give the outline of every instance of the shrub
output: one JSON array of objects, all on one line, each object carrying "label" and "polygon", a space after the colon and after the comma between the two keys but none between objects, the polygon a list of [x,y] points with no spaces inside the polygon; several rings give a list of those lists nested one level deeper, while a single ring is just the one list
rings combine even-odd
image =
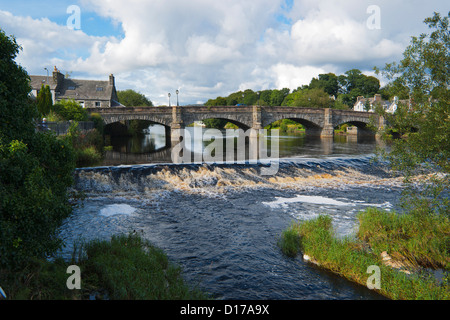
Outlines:
[{"label": "shrub", "polygon": [[34,123],[38,116],[36,104],[31,102],[28,96],[30,91],[29,78],[25,70],[14,62],[20,48],[13,37],[9,38],[0,29],[0,194],[0,269],[19,269],[35,257],[46,257],[56,251],[60,244],[56,231],[63,219],[71,213],[71,207],[69,203],[67,189],[72,183],[72,174],[75,167],[74,153],[70,143],[64,139],[60,139],[50,133],[36,133]]},{"label": "shrub", "polygon": [[44,257],[56,251],[61,243],[56,234],[56,230],[62,222],[72,211],[68,200],[67,187],[71,185],[74,166],[74,157],[72,148],[67,141],[59,139],[50,134],[37,133],[28,144],[18,140],[14,140],[9,143],[0,142],[0,230],[0,265],[9,268],[14,267],[18,268],[26,262],[31,257]]},{"label": "shrub", "polygon": [[79,121],[87,121],[89,118],[89,114],[79,103],[74,100],[62,100],[57,103],[53,105],[53,111],[62,117],[66,121],[72,120]]},{"label": "shrub", "polygon": [[77,158],[76,163],[77,167],[82,167],[96,165],[100,163],[102,159],[102,155],[98,152],[96,148],[92,146],[89,146],[82,149],[76,151]]}]

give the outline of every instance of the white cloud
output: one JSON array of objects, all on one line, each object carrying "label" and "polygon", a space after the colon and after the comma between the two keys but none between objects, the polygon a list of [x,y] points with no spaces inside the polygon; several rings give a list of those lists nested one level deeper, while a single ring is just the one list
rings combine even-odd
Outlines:
[{"label": "white cloud", "polygon": [[291,8],[286,8],[284,0],[266,0],[252,1],[230,0],[217,1],[205,0],[149,0],[108,0],[102,1],[80,0],[82,19],[85,12],[94,12],[121,29],[115,37],[96,37],[81,31],[73,31],[46,18],[32,18],[0,11],[0,25],[9,34],[14,34],[24,49],[17,60],[32,74],[43,74],[43,68],[57,65],[60,70],[73,72],[75,77],[104,78],[114,72],[119,90],[131,88],[145,94],[156,104],[167,104],[167,93],[180,89],[180,102],[185,103],[194,103],[248,88],[255,90],[288,87],[292,89],[307,83],[319,74],[331,72],[342,73],[352,68],[358,68],[367,73],[375,66],[399,59],[411,36],[423,30],[423,19],[433,13],[428,9],[434,5],[436,11],[445,6],[445,1],[431,0],[425,3],[414,0],[413,2],[380,0],[375,3],[381,7],[381,30],[369,30],[365,24],[368,17],[366,10],[374,1],[364,0],[333,1],[329,0],[294,0]]},{"label": "white cloud", "polygon": [[305,66],[297,67],[290,64],[286,64],[280,63],[271,67],[271,72],[275,78],[275,84],[278,89],[285,88],[295,89],[300,86],[309,84],[312,78],[317,76],[322,73],[327,73],[325,69],[309,66]]}]

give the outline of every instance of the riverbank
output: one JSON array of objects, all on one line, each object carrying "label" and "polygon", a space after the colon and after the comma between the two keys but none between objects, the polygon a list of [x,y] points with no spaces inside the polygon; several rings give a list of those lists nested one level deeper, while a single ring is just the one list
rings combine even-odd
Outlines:
[{"label": "riverbank", "polygon": [[[323,215],[311,220],[293,223],[282,235],[278,245],[287,256],[294,257],[301,253],[304,259],[318,266],[364,286],[372,286],[372,289],[391,299],[416,300],[450,300],[450,255],[447,249],[450,238],[450,225],[448,217],[438,216],[397,215],[393,213],[371,208],[358,214],[359,229],[356,235],[339,239],[333,235],[331,217]],[[444,271],[442,279],[437,279],[431,272],[425,272],[426,268],[440,269]],[[373,278],[379,270],[379,278]]]},{"label": "riverbank", "polygon": [[[182,277],[182,272],[181,268],[170,262],[163,251],[153,246],[136,234],[113,236],[110,241],[93,241],[85,244],[74,253],[72,262],[68,262],[58,258],[54,261],[40,260],[35,260],[24,269],[17,273],[0,271],[1,284],[9,300],[187,300],[208,299],[207,294],[188,286]],[[69,265],[77,265],[80,269],[80,289],[70,290],[67,285],[76,284],[75,278],[71,279],[71,274],[67,272]]]}]

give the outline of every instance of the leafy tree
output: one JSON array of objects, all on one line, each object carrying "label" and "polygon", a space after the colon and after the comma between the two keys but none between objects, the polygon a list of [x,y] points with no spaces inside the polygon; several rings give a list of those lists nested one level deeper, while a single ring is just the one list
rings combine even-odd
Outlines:
[{"label": "leafy tree", "polygon": [[401,79],[397,78],[382,88],[380,90],[380,94],[382,94],[382,98],[386,100],[390,100],[396,96],[400,99],[402,100],[409,99],[409,88],[404,85],[401,83]]},{"label": "leafy tree", "polygon": [[245,90],[243,94],[244,94],[243,101],[242,103],[246,105],[256,105],[257,99],[258,101],[258,94],[252,90],[250,89],[246,89],[248,90]]},{"label": "leafy tree", "polygon": [[33,123],[38,114],[34,105],[29,102],[28,94],[31,90],[29,83],[29,77],[26,71],[15,63],[14,59],[21,48],[17,43],[14,37],[9,38],[0,28],[0,116],[0,132],[6,140],[11,142],[12,138],[20,140],[30,138],[34,133]]},{"label": "leafy tree", "polygon": [[70,99],[68,100],[62,100],[56,103],[53,107],[53,111],[59,115],[65,120],[86,121],[89,119],[89,114],[77,101]]},{"label": "leafy tree", "polygon": [[309,84],[309,88],[312,89],[318,88],[323,90],[330,95],[334,95],[335,97],[338,95],[339,85],[338,77],[333,73],[329,73],[325,74],[319,74],[318,78],[313,78]]},{"label": "leafy tree", "polygon": [[273,90],[272,91],[270,98],[270,106],[281,106],[284,100],[288,95],[290,93],[290,89],[286,88],[284,88],[280,90],[277,89]]},{"label": "leafy tree", "polygon": [[239,92],[231,93],[228,97],[224,98],[226,99],[226,105],[232,106],[243,103],[243,92],[241,91],[237,91]]},{"label": "leafy tree", "polygon": [[223,97],[218,97],[215,99],[209,99],[205,104],[205,106],[226,106],[227,104],[227,99]]},{"label": "leafy tree", "polygon": [[332,103],[328,93],[326,93],[323,89],[317,88],[312,89],[307,89],[299,90],[288,95],[284,101],[282,105],[291,106],[297,106],[311,108],[326,108],[331,107]]},{"label": "leafy tree", "polygon": [[44,116],[49,114],[53,104],[50,88],[47,84],[45,87],[42,83],[41,89],[38,94],[37,97],[37,107],[40,114]]},{"label": "leafy tree", "polygon": [[259,105],[269,106],[270,104],[271,99],[270,99],[272,92],[272,90],[264,90],[260,92],[259,101]]},{"label": "leafy tree", "polygon": [[[448,174],[450,170],[450,43],[450,11],[447,16],[441,17],[440,13],[434,13],[433,17],[428,18],[424,21],[433,31],[429,34],[423,34],[418,37],[412,37],[410,44],[403,53],[403,59],[398,63],[388,63],[381,72],[392,81],[397,81],[409,89],[411,100],[410,105],[401,105],[394,117],[382,110],[378,110],[388,121],[390,130],[401,130],[407,138],[394,141],[392,151],[384,156],[391,161],[394,168],[401,171],[408,177],[423,167],[430,168],[434,171],[441,171]],[[410,201],[415,212],[428,213],[436,211],[450,213],[448,198],[449,179],[447,174],[440,178],[436,178],[432,184],[425,184],[425,193],[423,197],[416,197],[421,194],[414,191],[414,201]]]},{"label": "leafy tree", "polygon": [[144,95],[131,89],[126,90],[122,91],[117,91],[117,95],[120,103],[128,107],[139,106],[153,106],[153,103]]},{"label": "leafy tree", "polygon": [[71,212],[67,191],[72,182],[72,176],[75,165],[73,148],[67,140],[57,138],[51,133],[35,133],[34,120],[39,116],[35,105],[28,100],[28,95],[31,90],[29,83],[29,78],[25,70],[16,64],[14,60],[20,49],[13,37],[9,38],[0,30],[0,107],[1,111],[0,126],[0,269],[9,269],[20,268],[34,257],[46,257],[56,251],[61,243],[57,236],[57,229],[63,221]]}]

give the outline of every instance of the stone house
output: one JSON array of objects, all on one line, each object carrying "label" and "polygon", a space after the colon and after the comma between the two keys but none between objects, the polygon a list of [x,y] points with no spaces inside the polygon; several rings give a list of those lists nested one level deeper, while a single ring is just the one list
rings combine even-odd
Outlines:
[{"label": "stone house", "polygon": [[85,108],[95,108],[124,107],[118,101],[117,92],[115,86],[115,79],[112,73],[107,81],[73,79],[67,78],[55,67],[52,75],[48,77],[32,75],[30,76],[31,80],[30,84],[32,88],[32,96],[37,97],[38,93],[41,88],[42,84],[49,85],[52,97],[54,103],[64,99],[72,99],[76,101]]}]

